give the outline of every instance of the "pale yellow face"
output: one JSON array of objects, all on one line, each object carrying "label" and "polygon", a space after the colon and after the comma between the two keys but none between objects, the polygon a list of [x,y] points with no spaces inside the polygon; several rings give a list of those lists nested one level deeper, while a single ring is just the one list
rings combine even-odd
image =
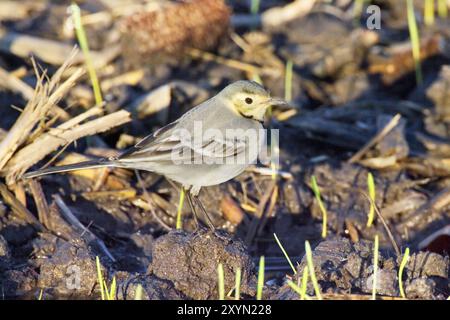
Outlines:
[{"label": "pale yellow face", "polygon": [[241,116],[258,121],[263,121],[267,109],[272,105],[275,100],[271,98],[268,92],[263,87],[256,83],[251,81],[238,81],[228,86],[220,93],[224,95],[225,99],[229,100],[231,107]]}]

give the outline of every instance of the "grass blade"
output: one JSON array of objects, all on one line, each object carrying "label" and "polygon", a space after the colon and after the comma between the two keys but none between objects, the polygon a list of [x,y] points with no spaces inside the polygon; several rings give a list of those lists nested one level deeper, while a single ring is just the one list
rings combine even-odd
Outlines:
[{"label": "grass blade", "polygon": [[43,293],[44,289],[42,288],[41,288],[38,298],[38,300],[43,300]]},{"label": "grass blade", "polygon": [[109,300],[115,300],[116,294],[116,277],[114,276],[112,280],[109,292]]},{"label": "grass blade", "polygon": [[99,257],[97,255],[96,258],[96,264],[98,280],[100,286],[101,298],[103,300],[105,300],[105,291],[103,283],[104,282],[101,270]]},{"label": "grass blade", "polygon": [[102,105],[103,99],[98,79],[92,60],[85,31],[81,21],[81,12],[79,7],[77,4],[73,3],[70,7],[75,30],[78,42],[83,53],[85,60],[86,67],[88,71],[90,79],[92,84],[96,105]]},{"label": "grass blade", "polygon": [[218,286],[219,296],[219,300],[225,300],[225,296],[224,277],[224,272],[223,265],[220,263],[219,262],[218,269]]},{"label": "grass blade", "polygon": [[437,9],[439,17],[444,19],[448,17],[448,11],[447,0],[438,0]]},{"label": "grass blade", "polygon": [[259,263],[259,267],[257,285],[257,293],[256,298],[257,300],[261,300],[262,299],[262,295],[264,284],[264,279],[265,261],[264,256],[261,256]]},{"label": "grass blade", "polygon": [[251,2],[251,6],[250,11],[252,15],[254,15],[258,14],[258,13],[260,9],[260,0],[252,0]]},{"label": "grass blade", "polygon": [[367,227],[371,227],[373,223],[375,214],[375,205],[376,189],[374,180],[373,176],[371,172],[369,172],[368,175],[367,179],[368,191],[369,196],[371,200],[367,223]]},{"label": "grass blade", "polygon": [[241,270],[239,267],[236,271],[235,280],[235,300],[240,300],[240,295],[241,277]]},{"label": "grass blade", "polygon": [[290,280],[288,280],[287,283],[291,289],[292,289],[300,296],[302,296],[302,291],[300,287],[296,284]]},{"label": "grass blade", "polygon": [[424,21],[425,25],[430,26],[434,24],[434,12],[435,10],[434,5],[434,1],[436,0],[425,0],[424,9]]},{"label": "grass blade", "polygon": [[420,58],[420,38],[416,20],[415,16],[413,0],[407,0],[407,11],[408,25],[410,36],[412,46],[412,50],[413,58],[415,63],[416,81],[418,85],[422,84],[423,80],[421,65]]},{"label": "grass blade", "polygon": [[403,280],[402,282],[403,276],[403,272],[406,265],[409,259],[409,255],[410,251],[409,248],[406,248],[399,268],[398,278],[399,284],[399,288],[401,297],[406,299],[406,296],[404,292],[403,285]]},{"label": "grass blade", "polygon": [[177,213],[176,224],[176,228],[177,230],[181,230],[182,228],[182,218],[181,220],[182,215],[182,211],[184,203],[185,197],[185,189],[183,188],[181,188],[179,201]]},{"label": "grass blade", "polygon": [[286,251],[282,245],[279,239],[276,234],[277,233],[273,233],[274,237],[277,243],[287,260],[295,275],[297,272],[293,264]]},{"label": "grass blade", "polygon": [[305,249],[307,261],[308,268],[309,270],[309,274],[311,278],[317,299],[322,301],[322,298],[319,285],[316,277],[315,272],[313,261],[312,252],[309,241],[305,241]]},{"label": "grass blade", "polygon": [[373,271],[372,292],[372,300],[376,300],[377,280],[378,266],[379,246],[379,240],[378,235],[375,235],[374,245],[373,264]]},{"label": "grass blade", "polygon": [[319,187],[318,186],[315,176],[314,175],[311,177],[311,181],[312,189],[315,195],[316,200],[318,201],[319,207],[322,213],[323,218],[322,231],[322,238],[326,238],[327,234],[327,211],[322,201]]},{"label": "grass blade", "polygon": [[308,271],[309,273],[308,266],[305,266],[303,270],[302,277],[301,295],[301,297],[300,295],[301,300],[305,300],[307,297],[307,285],[309,276]]},{"label": "grass blade", "polygon": [[142,300],[143,296],[143,288],[141,284],[138,284],[137,288],[136,288],[134,300]]}]

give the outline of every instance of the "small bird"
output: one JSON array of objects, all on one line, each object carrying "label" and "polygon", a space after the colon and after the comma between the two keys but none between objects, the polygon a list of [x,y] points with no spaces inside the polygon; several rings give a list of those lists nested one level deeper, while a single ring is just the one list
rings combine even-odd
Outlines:
[{"label": "small bird", "polygon": [[[193,204],[192,196],[199,206],[207,219],[208,226],[214,230],[213,225],[198,197],[201,187],[221,184],[239,175],[251,164],[256,162],[259,151],[265,144],[265,136],[259,134],[263,128],[264,117],[267,109],[271,106],[286,105],[285,100],[273,98],[262,86],[255,82],[241,80],[227,86],[215,96],[193,108],[175,121],[163,127],[145,138],[119,156],[42,169],[24,174],[23,178],[31,178],[49,174],[84,169],[107,167],[115,167],[150,171],[164,176],[170,180],[180,183],[187,192],[188,200],[198,227],[198,216]],[[257,132],[256,137],[251,132]]]}]

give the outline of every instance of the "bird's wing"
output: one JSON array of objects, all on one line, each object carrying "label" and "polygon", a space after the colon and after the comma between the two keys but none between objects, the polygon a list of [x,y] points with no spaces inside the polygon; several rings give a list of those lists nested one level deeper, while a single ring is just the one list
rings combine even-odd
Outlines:
[{"label": "bird's wing", "polygon": [[153,135],[146,138],[137,144],[133,149],[128,151],[119,157],[118,160],[126,162],[143,161],[147,162],[160,161],[193,161],[198,157],[208,158],[211,162],[211,160],[223,158],[221,159],[225,160],[230,157],[234,157],[245,152],[247,145],[247,141],[237,139],[231,140],[227,140],[216,137],[212,137],[207,140],[203,141],[199,144],[187,141],[174,130],[171,134],[167,134],[163,136]]},{"label": "bird's wing", "polygon": [[121,154],[118,158],[118,160],[123,159],[127,159],[134,154],[139,152],[144,149],[151,149],[156,146],[162,147],[164,143],[170,141],[170,139],[167,139],[166,136],[170,136],[170,130],[176,127],[179,121],[174,121],[157,130],[153,133],[145,137],[134,146],[130,148]]}]

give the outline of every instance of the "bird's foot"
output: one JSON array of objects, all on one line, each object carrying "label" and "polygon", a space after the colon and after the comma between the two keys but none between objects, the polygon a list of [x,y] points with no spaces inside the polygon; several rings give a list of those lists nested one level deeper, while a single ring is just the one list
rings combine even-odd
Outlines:
[{"label": "bird's foot", "polygon": [[223,241],[228,243],[229,242],[232,240],[231,237],[226,231],[218,229],[215,229],[210,231],[213,235]]},{"label": "bird's foot", "polygon": [[205,235],[209,235],[214,236],[219,239],[225,242],[229,242],[232,240],[231,237],[226,231],[214,228],[214,229],[209,228],[204,226],[198,225],[194,231],[193,232],[193,237],[194,239],[201,236]]}]

